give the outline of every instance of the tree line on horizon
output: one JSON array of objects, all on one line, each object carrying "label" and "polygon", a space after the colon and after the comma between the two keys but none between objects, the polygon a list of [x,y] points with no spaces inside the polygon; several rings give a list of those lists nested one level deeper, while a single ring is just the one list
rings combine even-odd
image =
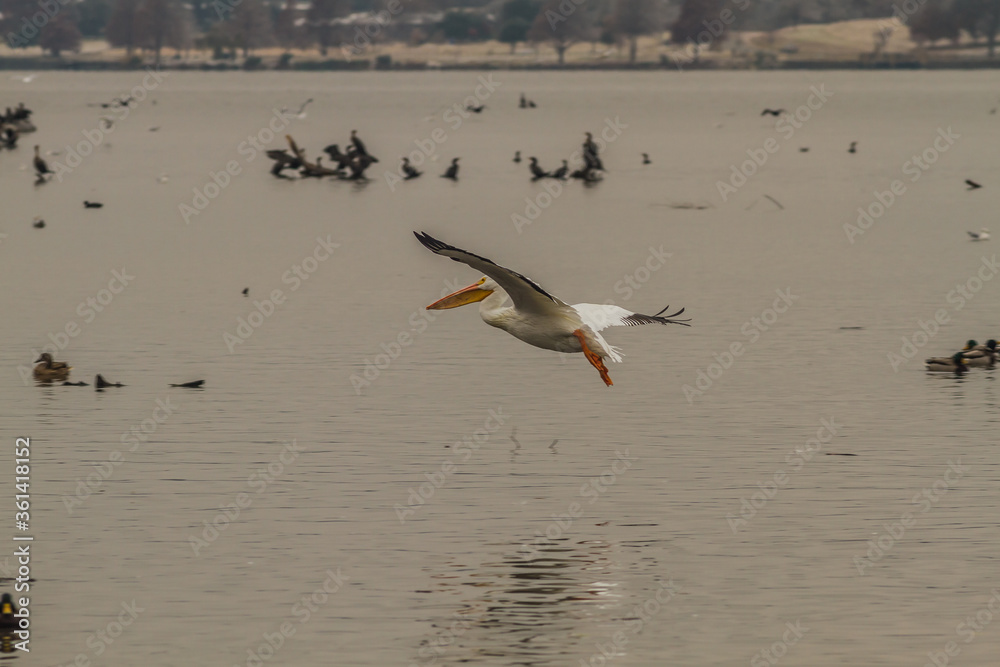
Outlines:
[{"label": "tree line on horizon", "polygon": [[[133,58],[136,51],[152,52],[158,63],[164,47],[180,51],[211,49],[217,58],[234,57],[238,51],[248,58],[255,49],[274,46],[287,50],[316,48],[324,57],[336,46],[394,40],[416,45],[428,42],[470,42],[494,39],[509,45],[513,53],[519,43],[549,43],[562,64],[566,50],[580,42],[628,48],[629,62],[636,62],[638,37],[669,31],[672,43],[696,45],[700,48],[717,48],[731,29],[770,30],[806,23],[824,23],[861,18],[896,18],[909,26],[916,41],[958,40],[962,33],[988,40],[992,57],[994,40],[1000,26],[1000,0],[0,0],[0,31],[11,48],[37,46],[55,56],[78,51],[84,38],[104,39]],[[338,20],[361,11],[374,15],[364,24],[366,35],[359,35],[360,26],[348,26]],[[403,16],[437,16],[434,22],[408,23]]]}]

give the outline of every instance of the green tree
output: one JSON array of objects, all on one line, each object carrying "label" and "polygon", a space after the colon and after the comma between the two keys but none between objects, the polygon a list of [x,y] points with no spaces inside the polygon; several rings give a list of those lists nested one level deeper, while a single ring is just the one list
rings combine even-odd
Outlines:
[{"label": "green tree", "polygon": [[[698,38],[701,33],[707,34],[710,38],[709,43],[714,43],[722,39],[728,30],[728,24],[721,20],[721,16],[726,4],[725,0],[685,0],[680,15],[671,28],[671,41],[677,44],[692,42],[698,43]],[[708,26],[717,27],[715,32],[710,31]],[[706,39],[701,39],[702,46]]]},{"label": "green tree", "polygon": [[563,0],[547,0],[536,17],[528,35],[534,42],[549,42],[556,51],[559,65],[563,65],[565,61],[565,52],[573,45],[582,41],[588,41],[597,32],[593,18],[583,7]]},{"label": "green tree", "polygon": [[501,26],[498,36],[499,41],[509,44],[511,49],[511,55],[515,52],[517,43],[525,41],[530,27],[530,24],[521,18],[513,18]]},{"label": "green tree", "polygon": [[111,5],[109,0],[83,0],[76,5],[79,16],[78,28],[84,37],[99,37],[103,36],[111,14]]},{"label": "green tree", "polygon": [[126,48],[127,58],[131,58],[134,49],[139,46],[140,42],[139,9],[141,0],[116,0],[111,12],[105,31],[106,38],[111,46]]}]

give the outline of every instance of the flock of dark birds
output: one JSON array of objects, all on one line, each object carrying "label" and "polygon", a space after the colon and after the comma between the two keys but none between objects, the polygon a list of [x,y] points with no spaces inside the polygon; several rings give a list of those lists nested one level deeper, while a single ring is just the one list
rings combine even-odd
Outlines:
[{"label": "flock of dark birds", "polygon": [[0,148],[13,149],[17,147],[17,142],[21,134],[32,132],[36,129],[30,120],[32,112],[21,102],[14,110],[8,107],[0,117]]}]

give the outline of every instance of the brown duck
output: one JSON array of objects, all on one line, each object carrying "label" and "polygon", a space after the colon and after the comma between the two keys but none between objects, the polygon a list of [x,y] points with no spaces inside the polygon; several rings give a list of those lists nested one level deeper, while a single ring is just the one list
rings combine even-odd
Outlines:
[{"label": "brown duck", "polygon": [[36,361],[37,364],[34,368],[33,373],[35,379],[40,382],[63,381],[67,380],[69,376],[71,368],[66,362],[55,362],[49,353],[43,353]]}]

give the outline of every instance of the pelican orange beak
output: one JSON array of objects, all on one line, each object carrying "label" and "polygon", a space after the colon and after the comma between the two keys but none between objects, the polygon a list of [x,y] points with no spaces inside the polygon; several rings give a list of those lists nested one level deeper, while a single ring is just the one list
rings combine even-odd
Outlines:
[{"label": "pelican orange beak", "polygon": [[493,290],[483,289],[480,286],[485,282],[484,278],[467,287],[450,294],[427,306],[426,309],[433,310],[450,309],[481,301],[493,293]]}]

